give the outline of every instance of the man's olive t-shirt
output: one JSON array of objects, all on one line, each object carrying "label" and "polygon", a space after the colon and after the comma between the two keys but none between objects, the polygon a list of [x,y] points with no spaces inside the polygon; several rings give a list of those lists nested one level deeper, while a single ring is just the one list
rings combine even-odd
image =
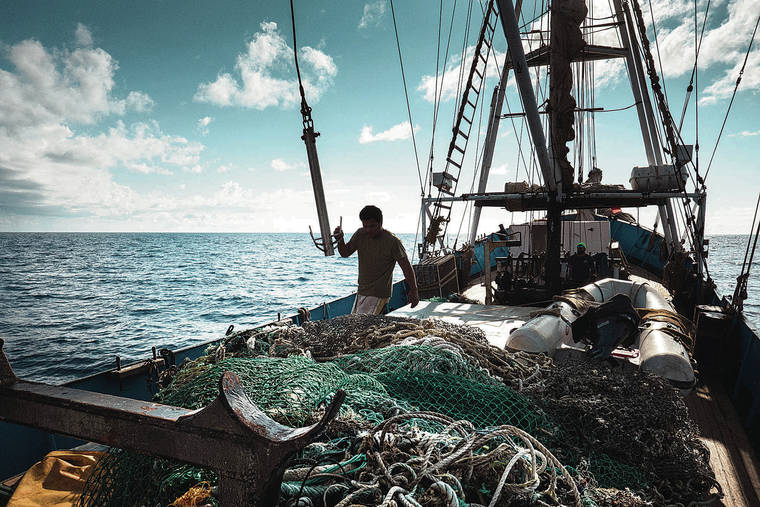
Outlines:
[{"label": "man's olive t-shirt", "polygon": [[359,270],[358,283],[358,294],[364,296],[372,296],[382,298],[390,297],[392,293],[392,279],[395,263],[407,257],[404,247],[400,239],[390,232],[383,229],[377,238],[370,238],[361,227],[353,235],[347,244],[351,247],[355,247],[358,253]]}]

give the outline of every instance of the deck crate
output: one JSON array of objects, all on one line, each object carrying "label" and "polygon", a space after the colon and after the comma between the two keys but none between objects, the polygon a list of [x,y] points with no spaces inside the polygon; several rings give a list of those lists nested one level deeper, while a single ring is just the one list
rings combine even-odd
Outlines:
[{"label": "deck crate", "polygon": [[444,256],[434,257],[429,257],[414,266],[420,298],[425,299],[433,297],[445,297],[454,292],[460,292],[457,271],[456,260],[454,254],[449,254]]}]

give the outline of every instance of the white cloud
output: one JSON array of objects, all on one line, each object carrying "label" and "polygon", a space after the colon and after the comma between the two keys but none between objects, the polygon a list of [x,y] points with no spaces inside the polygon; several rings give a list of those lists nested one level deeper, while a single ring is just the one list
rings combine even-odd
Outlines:
[{"label": "white cloud", "polygon": [[385,14],[386,2],[383,0],[379,0],[375,2],[367,3],[364,5],[363,14],[358,26],[358,29],[364,29],[370,26],[379,26]]},{"label": "white cloud", "polygon": [[10,47],[7,51],[8,60],[17,68],[15,73],[0,70],[0,87],[4,100],[0,102],[0,126],[10,126],[17,128],[65,118],[78,123],[93,124],[99,117],[115,112],[124,112],[124,103],[111,97],[111,91],[114,85],[113,75],[118,66],[109,54],[100,49],[80,49],[50,53],[36,40],[25,40]]},{"label": "white cloud", "polygon": [[[464,75],[465,81],[469,73],[474,55],[475,46],[470,46],[466,49],[464,59],[457,57],[451,57],[445,68],[445,73],[443,70],[437,77],[434,75],[423,75],[417,89],[418,91],[422,92],[424,99],[429,102],[435,102],[436,96],[436,85],[438,89],[438,95],[443,102],[457,98],[457,92],[459,89],[459,83],[460,75]],[[493,51],[489,53],[487,73],[487,77],[499,76],[499,69],[503,64],[506,54],[505,52]]]},{"label": "white cloud", "polygon": [[[132,189],[114,180],[112,171],[129,171],[144,174],[172,174],[176,170],[199,165],[203,145],[164,132],[154,120],[127,125],[121,120],[104,127],[98,125],[110,117],[123,114],[128,110],[147,111],[154,102],[143,92],[131,91],[123,98],[113,95],[114,76],[118,66],[109,54],[100,48],[80,48],[72,50],[44,47],[39,41],[26,40],[6,48],[7,60],[12,68],[0,68],[0,191],[5,209],[24,215],[43,209],[57,209],[63,214],[73,211],[100,216],[113,216],[116,212],[134,209],[138,197]],[[85,28],[81,28],[78,41],[83,43]],[[89,126],[86,134],[79,130],[82,124]]]},{"label": "white cloud", "polygon": [[[278,30],[276,22],[265,22],[260,25],[261,31],[256,33],[248,44],[246,53],[238,54],[235,66],[236,77],[229,73],[220,73],[214,81],[200,84],[194,97],[196,101],[210,103],[221,106],[237,106],[262,110],[270,106],[290,107],[300,102],[292,50]],[[299,49],[299,61],[305,93],[309,102],[316,102],[332,84],[337,68],[331,57],[318,49],[305,46]]]},{"label": "white cloud", "polygon": [[[715,103],[720,99],[727,99],[732,95],[736,86],[736,80],[740,73],[743,62],[743,56],[731,67],[725,70],[722,76],[703,90],[703,95],[700,101],[701,104],[710,104]],[[738,88],[738,92],[745,91],[751,91],[756,92],[760,91],[760,53],[760,49],[756,49],[751,52],[748,58],[746,68]]]},{"label": "white cloud", "polygon": [[751,137],[760,135],[760,130],[754,131],[743,131],[738,133],[728,134],[728,137]]},{"label": "white cloud", "polygon": [[226,164],[219,165],[216,170],[218,174],[222,174],[230,172],[232,168],[231,166]]},{"label": "white cloud", "polygon": [[490,170],[490,175],[494,175],[498,176],[507,175],[508,173],[508,165],[505,163],[492,167]]},{"label": "white cloud", "polygon": [[147,94],[135,91],[129,93],[126,99],[115,98],[112,94],[114,83],[113,76],[119,66],[107,52],[99,48],[79,48],[72,51],[59,49],[50,52],[38,41],[29,39],[10,46],[6,51],[7,60],[15,67],[14,73],[0,68],[0,126],[14,130],[46,123],[56,123],[64,120],[68,123],[92,124],[111,114],[124,114],[128,108],[140,111],[148,110],[153,102]]},{"label": "white cloud", "polygon": [[213,120],[212,117],[207,116],[198,120],[197,124],[197,128],[202,135],[208,135],[209,131],[208,127]]},{"label": "white cloud", "polygon": [[91,32],[88,27],[81,23],[78,23],[75,33],[75,40],[78,46],[88,47],[93,45],[93,40]]},{"label": "white cloud", "polygon": [[[381,141],[394,141],[407,139],[411,137],[410,123],[406,121],[393,126],[386,130],[374,135],[372,126],[363,126],[359,138],[359,143],[364,144]],[[419,124],[414,127],[415,134],[419,129]]]},{"label": "white cloud", "polygon": [[[715,18],[715,12],[722,12],[722,9],[711,8],[710,14],[699,54],[699,66],[702,84],[708,79],[713,80],[704,90],[700,101],[706,105],[731,96],[757,17],[757,0],[731,0],[726,3],[726,16],[719,20]],[[657,0],[653,6],[653,11],[658,22],[658,36],[663,68],[666,77],[687,75],[691,73],[694,62],[694,47],[693,5],[683,1]],[[760,51],[754,50],[749,58],[744,76],[739,90],[752,91],[760,90],[760,70],[758,66]],[[706,2],[700,2],[698,17],[701,23],[704,16]],[[649,13],[645,11],[644,18],[648,24],[650,19]],[[656,52],[656,46],[652,43],[652,51]],[[650,27],[650,39],[653,34]]]},{"label": "white cloud", "polygon": [[154,103],[152,98],[143,92],[131,91],[128,95],[126,101],[126,107],[138,112],[148,112],[153,109]]},{"label": "white cloud", "polygon": [[271,160],[270,166],[277,171],[281,172],[305,166],[303,163],[289,163],[279,158]]}]

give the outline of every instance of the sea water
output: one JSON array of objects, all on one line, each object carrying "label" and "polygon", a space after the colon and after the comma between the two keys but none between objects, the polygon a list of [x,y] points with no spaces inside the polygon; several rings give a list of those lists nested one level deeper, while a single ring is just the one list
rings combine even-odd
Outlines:
[{"label": "sea water", "polygon": [[[313,245],[308,234],[188,234],[102,233],[1,233],[0,238],[0,337],[5,340],[4,348],[17,374],[25,379],[58,383],[114,367],[118,355],[124,364],[150,356],[151,347],[179,348],[221,338],[230,324],[240,330],[296,313],[297,307],[312,307],[356,291],[357,258],[325,257]],[[721,294],[732,294],[745,252],[747,236],[720,236],[711,238],[710,269]],[[749,286],[750,299],[744,304],[748,319],[757,329],[760,319],[760,265]],[[399,234],[411,257],[416,236]],[[397,267],[394,280],[403,278]]]},{"label": "sea water", "polygon": [[[326,257],[315,248],[308,234],[169,234],[129,233],[1,233],[0,238],[0,337],[5,340],[4,348],[18,376],[31,380],[59,383],[115,366],[116,355],[124,364],[151,356],[151,347],[178,348],[220,338],[231,324],[241,329],[276,320],[279,312],[284,316],[295,314],[298,307],[312,307],[356,291],[357,258]],[[415,235],[400,235],[411,257]],[[398,267],[395,279],[403,278]]]}]

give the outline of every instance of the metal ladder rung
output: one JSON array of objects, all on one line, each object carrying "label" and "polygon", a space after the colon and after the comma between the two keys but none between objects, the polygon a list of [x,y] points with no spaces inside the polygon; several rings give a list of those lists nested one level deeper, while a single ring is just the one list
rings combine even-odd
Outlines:
[{"label": "metal ladder rung", "polygon": [[450,205],[446,205],[439,202],[437,202],[433,204],[435,207],[442,208],[449,210],[451,209],[451,207]]},{"label": "metal ladder rung", "polygon": [[453,160],[449,157],[447,157],[446,162],[447,162],[453,165],[459,169],[461,169],[461,164],[458,163]]},{"label": "metal ladder rung", "polygon": [[463,154],[465,153],[464,149],[460,148],[458,145],[454,144],[453,148],[457,150],[458,151]]},{"label": "metal ladder rung", "polygon": [[446,194],[450,196],[454,196],[454,193],[442,188],[438,190],[442,193]]},{"label": "metal ladder rung", "polygon": [[472,121],[468,118],[466,116],[462,115],[461,119],[465,120],[468,124],[472,124]]},{"label": "metal ladder rung", "polygon": [[465,134],[462,130],[458,129],[457,129],[456,133],[462,137],[467,141],[469,138],[469,136]]},{"label": "metal ladder rung", "polygon": [[475,109],[477,109],[477,105],[473,103],[468,99],[466,103]]}]

